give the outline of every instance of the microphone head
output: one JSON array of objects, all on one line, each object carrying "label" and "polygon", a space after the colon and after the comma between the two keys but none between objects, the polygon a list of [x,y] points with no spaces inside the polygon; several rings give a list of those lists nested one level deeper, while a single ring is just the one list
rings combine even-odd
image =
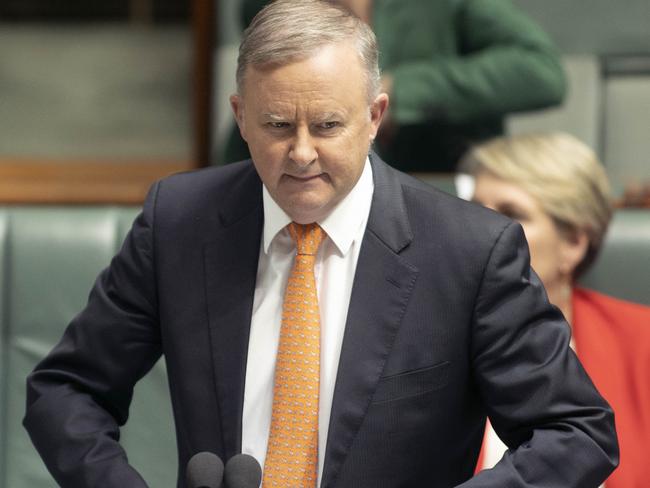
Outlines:
[{"label": "microphone head", "polygon": [[228,488],[259,488],[262,477],[262,470],[260,465],[254,457],[246,454],[237,454],[227,461],[225,471],[225,480]]},{"label": "microphone head", "polygon": [[199,452],[192,457],[187,464],[186,475],[187,484],[189,488],[221,488],[223,479],[224,469],[224,464],[218,456],[210,452]]}]

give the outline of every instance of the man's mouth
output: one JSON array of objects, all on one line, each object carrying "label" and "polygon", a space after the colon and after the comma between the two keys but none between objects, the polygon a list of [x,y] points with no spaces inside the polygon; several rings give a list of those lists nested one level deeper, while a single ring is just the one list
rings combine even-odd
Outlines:
[{"label": "man's mouth", "polygon": [[286,175],[290,178],[301,182],[305,182],[309,181],[314,180],[322,176],[322,174],[316,174],[314,175]]}]

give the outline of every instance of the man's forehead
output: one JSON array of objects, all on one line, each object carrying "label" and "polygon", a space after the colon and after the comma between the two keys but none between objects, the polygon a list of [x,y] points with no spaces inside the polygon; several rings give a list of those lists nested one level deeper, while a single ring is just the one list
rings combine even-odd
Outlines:
[{"label": "man's forehead", "polygon": [[280,60],[259,62],[253,63],[247,67],[247,71],[253,71],[264,74],[272,72],[279,68],[306,60],[317,55],[318,51],[314,50],[307,54],[287,56],[287,57]]}]

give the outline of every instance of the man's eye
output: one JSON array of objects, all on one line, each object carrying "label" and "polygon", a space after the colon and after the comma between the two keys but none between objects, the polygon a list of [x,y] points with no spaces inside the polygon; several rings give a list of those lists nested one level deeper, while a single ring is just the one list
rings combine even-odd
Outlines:
[{"label": "man's eye", "polygon": [[271,128],[278,129],[283,129],[289,127],[290,124],[287,122],[269,122],[268,124]]},{"label": "man's eye", "polygon": [[335,121],[329,121],[321,124],[320,125],[321,128],[324,129],[332,129],[337,127],[340,125],[339,122]]}]

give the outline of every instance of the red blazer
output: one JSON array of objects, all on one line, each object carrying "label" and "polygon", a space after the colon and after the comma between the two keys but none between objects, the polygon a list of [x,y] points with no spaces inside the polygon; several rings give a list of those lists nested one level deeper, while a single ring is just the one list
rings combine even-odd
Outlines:
[{"label": "red blazer", "polygon": [[620,464],[606,482],[607,488],[636,488],[647,487],[650,479],[650,464],[647,453],[650,446],[650,307],[620,300],[593,291],[577,288],[573,294],[573,334],[578,356],[598,389],[614,409],[620,450]]},{"label": "red blazer", "polygon": [[[620,451],[620,465],[606,481],[606,488],[646,488],[650,479],[650,464],[647,453],[650,446],[650,307],[616,299],[590,290],[575,288],[572,296],[573,318],[572,332],[577,354],[598,390],[610,404],[614,411]],[[489,466],[484,466],[485,438],[477,466],[477,471]]]}]

